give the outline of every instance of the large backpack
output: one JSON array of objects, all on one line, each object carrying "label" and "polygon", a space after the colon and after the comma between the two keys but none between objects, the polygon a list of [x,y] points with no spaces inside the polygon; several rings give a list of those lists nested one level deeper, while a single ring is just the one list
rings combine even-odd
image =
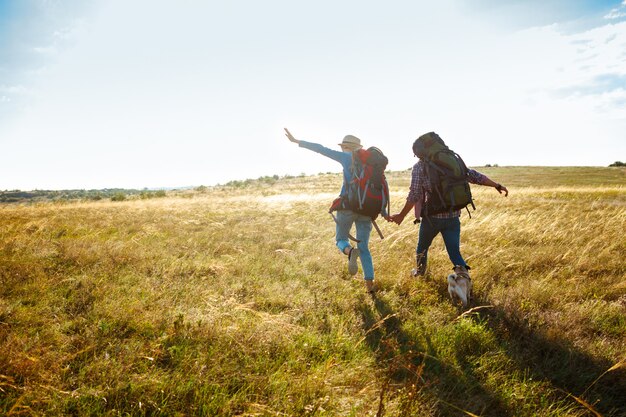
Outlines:
[{"label": "large backpack", "polygon": [[379,214],[387,216],[390,208],[389,193],[389,188],[384,173],[388,163],[387,157],[383,154],[381,150],[375,147],[371,147],[366,150],[362,149],[353,152],[353,159],[351,171],[352,175],[351,183],[348,186],[347,200],[349,209],[357,213],[369,216],[374,221]]},{"label": "large backpack", "polygon": [[384,173],[388,160],[379,148],[371,147],[366,150],[360,149],[353,152],[352,156],[351,177],[350,182],[346,185],[347,191],[343,198],[336,199],[330,209],[330,212],[341,209],[345,209],[368,216],[375,220],[379,214],[386,216],[388,215],[390,206],[389,197],[389,188]]},{"label": "large backpack", "polygon": [[448,148],[440,137],[434,132],[429,132],[419,137],[413,144],[413,152],[424,162],[427,175],[430,182],[431,190],[422,209],[421,216],[424,217],[465,208],[470,205],[475,209],[469,184],[467,179],[468,169],[460,156]]}]

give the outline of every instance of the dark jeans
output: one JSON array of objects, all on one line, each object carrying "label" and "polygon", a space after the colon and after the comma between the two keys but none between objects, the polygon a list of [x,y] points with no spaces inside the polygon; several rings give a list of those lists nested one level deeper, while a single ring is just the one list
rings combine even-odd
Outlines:
[{"label": "dark jeans", "polygon": [[422,218],[420,225],[418,242],[416,251],[417,259],[417,269],[423,273],[426,267],[428,250],[433,240],[439,232],[442,235],[448,255],[453,265],[467,266],[460,252],[460,218],[444,218]]}]

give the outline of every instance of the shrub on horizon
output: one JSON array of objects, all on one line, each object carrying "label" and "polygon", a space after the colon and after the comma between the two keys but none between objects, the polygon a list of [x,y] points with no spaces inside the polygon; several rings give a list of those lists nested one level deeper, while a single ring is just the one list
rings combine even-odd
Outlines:
[{"label": "shrub on horizon", "polygon": [[111,197],[111,201],[117,202],[118,201],[124,201],[126,200],[126,196],[125,194],[121,192],[117,192]]}]

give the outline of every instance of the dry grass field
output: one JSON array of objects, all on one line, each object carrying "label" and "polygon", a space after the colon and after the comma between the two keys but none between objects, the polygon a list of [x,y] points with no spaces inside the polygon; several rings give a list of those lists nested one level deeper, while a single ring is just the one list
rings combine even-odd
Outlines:
[{"label": "dry grass field", "polygon": [[[540,168],[499,167],[478,169],[510,188],[506,199],[490,188],[474,187],[477,211],[462,216],[462,252],[472,268],[476,308],[464,314],[449,302],[445,278],[451,268],[440,237],[431,248],[426,278],[410,278],[418,229],[407,219],[401,227],[378,220],[386,239],[373,235],[371,244],[380,291],[375,298],[365,294],[360,271],[355,279],[347,274],[345,258],[334,247],[334,225],[326,210],[341,185],[338,173],[296,178],[268,178],[194,190],[169,192],[165,198],[0,205],[0,415],[16,416],[626,416],[626,171],[622,168]],[[407,171],[389,173],[394,212],[402,207],[411,174]]]}]

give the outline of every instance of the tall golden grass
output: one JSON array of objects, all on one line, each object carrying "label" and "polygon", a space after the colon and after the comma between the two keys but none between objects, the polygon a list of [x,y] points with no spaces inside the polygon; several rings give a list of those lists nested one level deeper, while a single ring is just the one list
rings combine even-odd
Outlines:
[{"label": "tall golden grass", "polygon": [[[473,187],[478,210],[462,217],[462,252],[472,267],[476,309],[463,314],[448,300],[445,277],[451,268],[441,241],[437,239],[430,253],[428,276],[418,280],[408,276],[413,264],[417,229],[408,219],[404,225],[380,224],[387,238],[381,241],[373,235],[371,244],[380,291],[374,299],[366,295],[361,281],[348,276],[345,259],[334,247],[334,225],[326,210],[341,183],[337,173],[168,193],[166,199],[0,205],[0,413],[11,415],[51,415],[398,416],[580,416],[591,415],[616,416],[626,415],[626,261],[626,173],[618,168],[491,168],[483,171],[508,186],[512,194],[505,199],[492,189]],[[394,210],[400,210],[409,180],[409,171],[390,173]]]}]

